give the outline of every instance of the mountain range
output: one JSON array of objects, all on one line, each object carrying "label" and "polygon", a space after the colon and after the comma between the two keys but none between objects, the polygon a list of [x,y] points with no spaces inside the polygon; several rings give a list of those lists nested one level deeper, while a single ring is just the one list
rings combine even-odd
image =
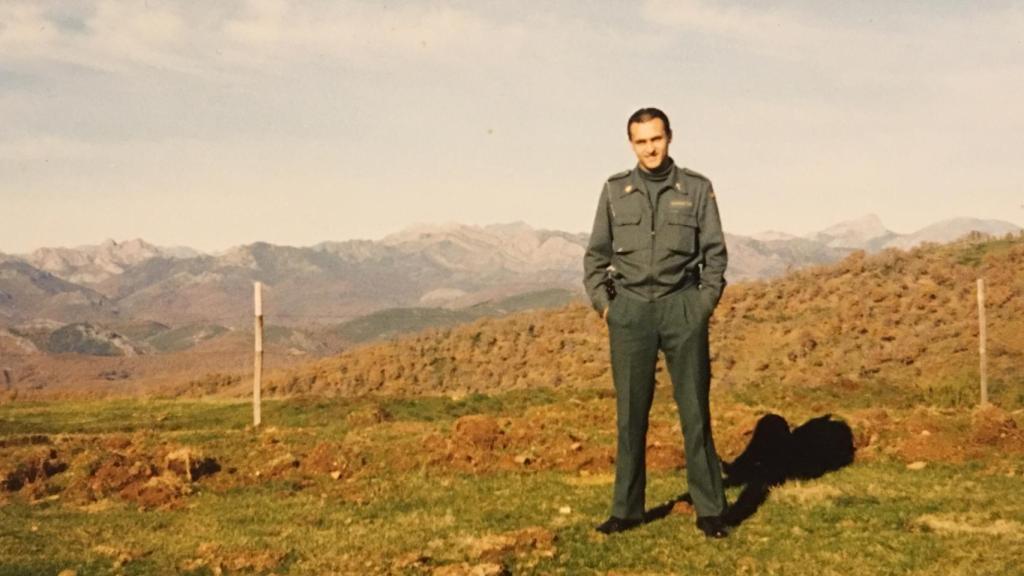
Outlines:
[{"label": "mountain range", "polygon": [[[581,265],[587,234],[535,229],[522,223],[481,226],[454,224],[416,226],[376,241],[325,242],[309,247],[281,246],[260,242],[209,255],[186,247],[158,247],[139,239],[73,248],[42,248],[25,255],[0,255],[0,327],[51,326],[91,323],[95,328],[71,330],[66,336],[99,333],[96,328],[154,323],[168,328],[215,326],[240,329],[251,325],[252,282],[264,283],[264,309],[268,323],[299,328],[336,326],[388,309],[423,309],[459,310],[483,306],[519,295],[557,290],[580,294]],[[779,277],[790,270],[835,262],[857,249],[873,253],[888,248],[908,249],[925,242],[949,242],[971,231],[996,236],[1020,232],[1020,227],[1004,221],[965,219],[947,220],[904,235],[889,231],[875,215],[834,225],[804,238],[771,231],[753,236],[727,235],[730,258],[728,277],[731,282]],[[110,350],[135,350],[131,345],[112,342]],[[196,328],[201,335],[218,332]]]},{"label": "mountain range", "polygon": [[[1024,335],[1019,320],[1024,312],[1024,236],[990,239],[973,234],[962,241],[907,250],[885,250],[870,256],[859,250],[836,263],[799,270],[772,280],[736,283],[727,290],[712,320],[711,351],[718,391],[751,401],[783,405],[804,402],[814,406],[887,403],[910,407],[932,403],[947,406],[973,405],[977,397],[978,342],[976,279],[986,279],[990,392],[996,404],[1019,406],[1024,399],[1019,365],[1024,357]],[[411,308],[382,310],[337,326],[317,329],[267,326],[265,388],[267,394],[441,394],[459,396],[531,387],[600,386],[607,391],[607,335],[601,319],[583,301],[566,301],[567,291],[551,290],[541,299],[534,293],[461,309]],[[107,394],[247,394],[251,389],[252,330],[197,325],[175,328],[149,321],[104,328],[91,323],[59,324],[40,321],[0,331],[0,400]],[[365,344],[313,348],[332,337],[338,342]]]}]

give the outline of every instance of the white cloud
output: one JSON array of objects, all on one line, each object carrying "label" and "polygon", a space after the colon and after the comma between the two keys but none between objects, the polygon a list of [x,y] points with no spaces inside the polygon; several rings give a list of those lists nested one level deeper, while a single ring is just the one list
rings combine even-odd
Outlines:
[{"label": "white cloud", "polygon": [[827,32],[816,22],[800,15],[780,9],[765,9],[761,3],[757,7],[706,2],[701,0],[649,0],[643,4],[642,14],[650,21],[688,30],[722,36],[742,43],[755,43],[762,47],[793,48],[812,42],[820,42]]},{"label": "white cloud", "polygon": [[772,6],[767,3],[727,4],[705,0],[646,0],[641,13],[650,23],[726,41],[726,45],[750,50],[765,56],[784,57],[795,60],[832,62],[837,68],[851,63],[878,72],[901,66],[919,66],[924,62],[944,67],[952,65],[971,67],[999,61],[1017,61],[1024,50],[1020,32],[1024,27],[1024,7],[1011,5],[991,10],[942,11],[934,9],[927,3],[901,5],[900,10],[882,10],[875,16],[870,6],[864,5],[858,17],[830,18],[812,3],[802,10]]},{"label": "white cloud", "polygon": [[[99,0],[87,5],[76,5],[74,12],[57,3],[15,2],[0,7],[0,52],[0,60],[30,66],[51,62],[69,63],[109,72],[124,72],[142,67],[198,74],[204,70],[195,60],[193,50],[195,38],[185,15],[170,7],[138,1]],[[62,21],[73,21],[75,26],[61,26]]]},{"label": "white cloud", "polygon": [[[0,5],[0,61],[40,62],[45,61],[68,62],[107,71],[123,71],[144,67],[203,75],[260,70],[283,70],[297,62],[327,60],[355,66],[372,66],[396,59],[409,60],[427,59],[452,64],[515,52],[526,40],[525,31],[513,24],[500,24],[467,10],[442,3],[409,3],[385,8],[372,3],[348,1],[317,4],[279,0],[245,0],[228,9],[218,3],[192,5],[135,1],[96,0],[71,16],[65,6],[25,0]],[[56,21],[63,16],[82,20],[81,30],[62,29]]]},{"label": "white cloud", "polygon": [[59,31],[49,23],[45,16],[43,6],[32,2],[21,2],[0,4],[0,52],[9,56],[20,56],[39,52],[59,37]]}]

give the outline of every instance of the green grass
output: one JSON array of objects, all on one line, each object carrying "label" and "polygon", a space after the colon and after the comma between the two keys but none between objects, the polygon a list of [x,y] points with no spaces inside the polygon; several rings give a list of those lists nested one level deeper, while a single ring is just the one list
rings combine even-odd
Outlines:
[{"label": "green grass", "polygon": [[[476,476],[409,474],[366,481],[367,501],[347,504],[341,498],[345,486],[322,481],[299,491],[286,482],[197,495],[187,510],[140,512],[125,504],[89,513],[53,503],[34,505],[16,502],[0,508],[0,574],[53,573],[72,566],[82,574],[109,574],[113,559],[103,553],[105,547],[138,556],[123,567],[124,574],[165,574],[198,555],[200,545],[214,542],[226,557],[270,550],[282,559],[275,573],[305,574],[366,568],[369,573],[389,569],[391,559],[421,552],[432,566],[474,560],[466,543],[471,538],[534,526],[545,527],[556,535],[556,552],[553,558],[508,558],[512,572],[560,573],[631,572],[728,574],[741,573],[816,574],[1021,574],[1013,548],[1020,544],[1021,533],[994,535],[974,532],[997,520],[1024,523],[1024,504],[1019,495],[1019,479],[951,466],[935,466],[916,473],[892,462],[855,466],[815,481],[784,486],[725,541],[707,541],[693,528],[691,516],[673,516],[621,535],[601,538],[591,530],[606,514],[610,485],[579,486],[567,483],[567,475],[549,473]],[[682,482],[676,475],[658,474],[651,479],[649,493],[653,503],[678,494]],[[963,530],[946,533],[932,531],[918,521],[928,514],[963,524]],[[563,505],[572,508],[568,515],[558,513]]]},{"label": "green grass", "polygon": [[[13,403],[0,406],[0,435],[81,433],[94,434],[147,430],[157,432],[220,430],[242,430],[252,423],[252,407],[248,401],[218,400],[113,399],[109,400]],[[449,421],[467,414],[491,414],[520,415],[528,408],[564,400],[566,395],[546,389],[513,391],[500,395],[473,394],[460,398],[443,397],[373,398],[350,399],[314,397],[264,400],[261,411],[264,422],[283,428],[322,428],[335,426],[349,414],[361,408],[380,406],[392,419],[430,422]],[[583,391],[582,396],[593,396]]]},{"label": "green grass", "polygon": [[[814,481],[791,482],[775,490],[759,510],[724,541],[708,541],[695,530],[692,516],[674,515],[626,533],[604,538],[592,530],[607,515],[611,490],[611,470],[595,474],[525,470],[469,475],[439,465],[387,473],[375,470],[334,481],[327,475],[301,474],[257,481],[238,471],[236,481],[224,482],[226,470],[198,482],[182,509],[143,511],[117,498],[84,507],[59,498],[32,502],[21,492],[0,500],[0,574],[53,574],[70,567],[80,574],[214,574],[219,567],[230,573],[321,574],[421,573],[448,564],[485,562],[474,550],[481,538],[538,526],[556,537],[551,557],[525,549],[499,558],[513,574],[691,573],[696,574],[841,574],[845,576],[884,574],[1022,574],[1017,552],[1024,540],[1024,493],[1020,489],[1024,457],[1002,456],[960,465],[932,463],[922,470],[908,470],[902,462],[884,459],[856,464]],[[104,434],[148,429],[156,440],[172,438],[214,455],[255,450],[263,440],[245,430],[251,416],[249,405],[240,402],[114,400],[0,405],[0,437],[69,432]],[[312,398],[269,401],[264,406],[264,421],[278,429],[285,443],[335,441],[353,433],[344,424],[347,414],[372,408],[386,409],[393,420],[440,425],[469,412],[516,416],[536,406],[562,405],[571,411],[578,400],[597,398],[598,391],[552,392],[520,391],[497,396],[385,399]],[[649,476],[648,507],[672,499],[685,489],[681,473],[657,472]],[[420,556],[424,561],[403,569],[394,563],[397,558]],[[738,489],[729,490],[730,501],[737,499]],[[261,566],[260,556],[273,559]]]},{"label": "green grass", "polygon": [[386,399],[380,406],[396,419],[433,422],[451,420],[467,414],[520,415],[529,407],[550,404],[564,398],[549,389],[513,391],[499,395],[471,394],[461,398],[437,397],[415,397]]}]

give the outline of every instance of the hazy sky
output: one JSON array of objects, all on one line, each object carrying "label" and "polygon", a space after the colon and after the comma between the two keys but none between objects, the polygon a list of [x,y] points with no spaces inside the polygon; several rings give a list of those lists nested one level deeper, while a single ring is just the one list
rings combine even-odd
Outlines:
[{"label": "hazy sky", "polygon": [[866,213],[877,213],[890,228],[903,233],[954,215],[1024,222],[1024,3],[970,2],[714,2],[697,0],[629,2],[390,2],[238,0],[234,1],[84,1],[0,0],[0,252],[19,253],[41,246],[92,244],[109,237],[215,250],[259,240],[293,245],[385,235],[417,222],[495,223],[521,220],[538,227],[587,232],[604,178],[635,163],[625,136],[625,118],[639,106],[659,106],[671,116],[676,133],[671,152],[677,162],[712,177],[727,231],[746,234],[771,229],[803,234]]}]

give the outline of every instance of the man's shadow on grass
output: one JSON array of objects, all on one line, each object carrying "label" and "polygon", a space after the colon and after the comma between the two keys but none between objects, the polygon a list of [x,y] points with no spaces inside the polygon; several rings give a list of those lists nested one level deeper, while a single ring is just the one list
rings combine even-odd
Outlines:
[{"label": "man's shadow on grass", "polygon": [[[813,479],[846,466],[854,460],[853,433],[847,424],[832,419],[830,414],[811,419],[791,431],[787,420],[776,414],[767,414],[758,420],[749,443],[741,455],[730,463],[722,462],[725,487],[745,486],[736,500],[727,510],[725,520],[728,525],[737,526],[753,515],[766,500],[771,488],[782,484],[791,479]],[[692,503],[692,497],[687,493],[647,511],[645,520],[649,522],[663,518],[669,514],[678,502]]]}]

